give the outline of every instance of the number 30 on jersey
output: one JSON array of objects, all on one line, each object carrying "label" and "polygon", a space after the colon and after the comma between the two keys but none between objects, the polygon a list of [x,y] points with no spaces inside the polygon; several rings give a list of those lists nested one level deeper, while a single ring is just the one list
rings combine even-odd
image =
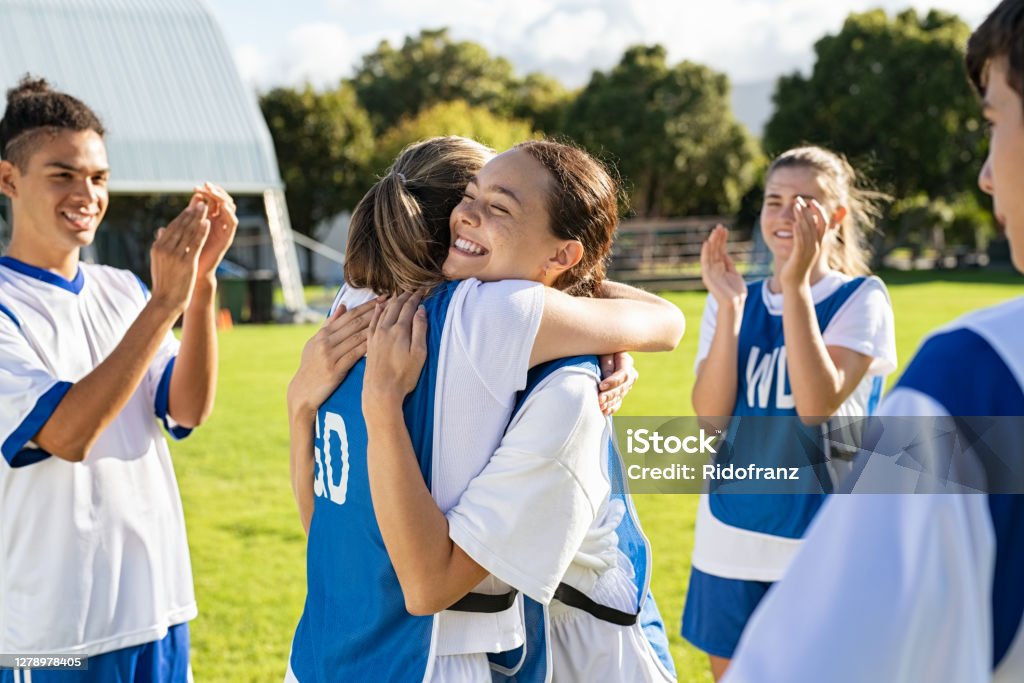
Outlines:
[{"label": "number 30 on jersey", "polygon": [[[349,474],[349,454],[348,441],[345,423],[341,416],[330,412],[324,413],[323,432],[317,419],[315,456],[316,460],[316,472],[314,482],[314,492],[316,496],[326,498],[339,506],[345,504]],[[340,454],[340,458],[331,458],[332,452]],[[336,444],[337,448],[331,448],[332,442]],[[340,473],[335,471],[340,467]]]}]

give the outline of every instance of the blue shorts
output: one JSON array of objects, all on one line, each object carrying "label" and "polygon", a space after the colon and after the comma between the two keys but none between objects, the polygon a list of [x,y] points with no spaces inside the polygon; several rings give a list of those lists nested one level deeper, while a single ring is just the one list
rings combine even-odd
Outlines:
[{"label": "blue shorts", "polygon": [[732,658],[746,624],[757,606],[773,584],[768,582],[728,579],[705,573],[693,567],[691,573],[682,622],[681,635],[697,648],[711,655],[728,659]]},{"label": "blue shorts", "polygon": [[190,638],[187,622],[171,627],[164,639],[88,657],[88,670],[74,671],[41,670],[27,671],[0,669],[0,683],[192,683],[189,665]]}]

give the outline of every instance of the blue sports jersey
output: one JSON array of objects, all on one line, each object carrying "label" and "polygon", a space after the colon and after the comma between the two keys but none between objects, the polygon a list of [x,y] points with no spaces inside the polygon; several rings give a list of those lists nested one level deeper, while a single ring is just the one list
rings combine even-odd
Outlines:
[{"label": "blue sports jersey", "polygon": [[[636,611],[645,635],[663,667],[674,675],[675,671],[663,622],[650,590],[650,576],[652,565],[650,545],[642,530],[632,499],[629,495],[620,455],[614,438],[609,438],[606,445],[612,499],[620,499],[626,511],[616,529],[619,550],[631,561],[636,588]],[[524,613],[527,641],[522,647],[506,652],[488,655],[492,666],[492,683],[544,683],[551,679],[551,656],[549,636],[549,617],[547,607],[524,595]],[[530,370],[526,388],[518,395],[512,418],[517,414],[532,391],[554,372],[569,366],[585,368],[599,378],[600,371],[597,359],[592,356],[576,356],[544,363]]]},{"label": "blue sports jersey", "polygon": [[[430,663],[434,616],[414,617],[406,611],[403,594],[380,533],[373,508],[366,465],[367,433],[361,409],[365,359],[359,361],[318,412],[316,434],[315,504],[307,548],[307,599],[292,644],[290,668],[300,682],[421,681]],[[434,393],[441,337],[449,303],[458,283],[449,282],[441,286],[424,301],[428,322],[428,357],[418,384],[404,403],[405,420],[427,486],[431,480]]]},{"label": "blue sports jersey", "polygon": [[[715,517],[730,526],[786,538],[800,539],[832,486],[825,457],[821,427],[800,424],[788,377],[782,315],[771,315],[763,302],[762,290],[765,280],[749,285],[738,342],[737,367],[738,384],[735,405],[724,443],[716,459],[717,463],[745,467],[749,464],[774,467],[797,467],[801,470],[800,485],[805,494],[764,493],[771,484],[763,481],[713,482],[709,492],[730,495],[711,495],[709,505]],[[862,277],[850,280],[814,306],[820,329],[824,331],[837,313],[867,279]],[[791,493],[795,483],[787,481],[778,485]],[[731,492],[757,490],[757,496]],[[881,392],[881,381],[875,384],[875,392]]]}]

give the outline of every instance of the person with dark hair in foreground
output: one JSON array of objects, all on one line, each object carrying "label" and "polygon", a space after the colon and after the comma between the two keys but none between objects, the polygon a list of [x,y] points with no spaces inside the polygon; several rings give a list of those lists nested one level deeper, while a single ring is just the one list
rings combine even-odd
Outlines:
[{"label": "person with dark hair in foreground", "polygon": [[[783,581],[774,587],[750,621],[725,680],[730,682],[859,683],[866,681],[950,683],[1015,682],[1024,679],[1024,495],[909,494],[833,496],[824,507]],[[1024,347],[1019,338],[1024,319],[1024,296],[1000,305],[973,312],[928,337],[878,412],[891,416],[1013,416],[1024,416]],[[971,36],[966,54],[969,73],[983,99],[983,114],[991,125],[990,152],[978,178],[981,188],[993,197],[995,214],[1007,233],[1015,269],[1024,272],[1024,198],[1019,187],[1024,175],[1024,0],[1003,0]],[[1012,461],[1021,458],[1019,451],[1001,454]]]}]

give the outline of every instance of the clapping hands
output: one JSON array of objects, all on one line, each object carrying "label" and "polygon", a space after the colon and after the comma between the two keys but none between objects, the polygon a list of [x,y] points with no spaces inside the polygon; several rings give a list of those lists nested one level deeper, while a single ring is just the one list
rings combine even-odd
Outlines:
[{"label": "clapping hands", "polygon": [[742,277],[737,271],[734,262],[727,252],[728,231],[723,225],[717,225],[702,246],[700,257],[702,282],[720,306],[733,302],[742,303],[746,299],[747,287]]},{"label": "clapping hands", "polygon": [[817,200],[798,197],[794,201],[794,211],[793,241],[790,255],[779,272],[779,279],[783,288],[798,287],[805,282],[809,282],[811,271],[820,258],[824,236],[829,225],[825,209]]},{"label": "clapping hands", "polygon": [[198,277],[212,277],[234,238],[238,224],[237,211],[233,198],[223,188],[208,182],[194,188],[195,196],[200,197],[208,206],[207,217],[210,222],[209,232],[198,262]]}]

